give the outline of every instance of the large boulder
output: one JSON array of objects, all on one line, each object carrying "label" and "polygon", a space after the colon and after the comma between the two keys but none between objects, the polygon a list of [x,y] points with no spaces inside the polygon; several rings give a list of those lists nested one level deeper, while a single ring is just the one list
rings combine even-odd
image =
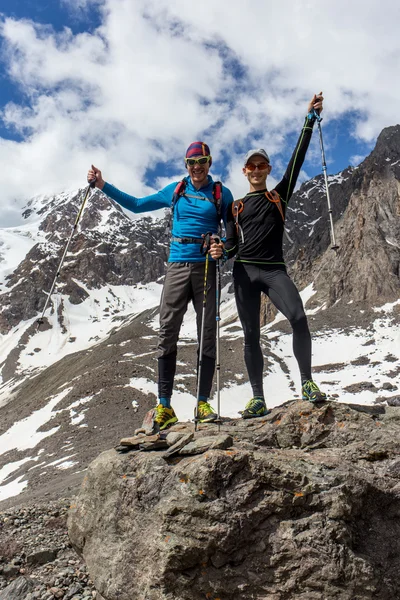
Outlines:
[{"label": "large boulder", "polygon": [[[400,597],[400,448],[400,407],[367,407],[330,403],[317,407],[301,401],[294,401],[276,409],[263,419],[224,421],[220,433],[215,425],[202,426],[186,446],[179,445],[178,436],[171,436],[178,451],[105,451],[90,465],[79,495],[71,508],[68,522],[70,539],[87,564],[91,577],[104,600],[322,600],[393,600]],[[189,434],[194,425],[179,425],[174,427],[176,433]]]}]

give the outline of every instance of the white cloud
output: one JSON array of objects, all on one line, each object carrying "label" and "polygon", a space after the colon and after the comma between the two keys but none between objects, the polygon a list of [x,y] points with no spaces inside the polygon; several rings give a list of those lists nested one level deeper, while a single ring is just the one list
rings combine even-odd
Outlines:
[{"label": "white cloud", "polygon": [[352,155],[349,160],[351,166],[357,166],[364,160],[365,156],[366,155]]},{"label": "white cloud", "polygon": [[[244,179],[241,173],[242,156],[249,147],[261,145],[272,155],[277,179],[281,165],[278,154],[285,148],[286,135],[300,129],[307,102],[313,93],[323,90],[326,99],[325,124],[354,110],[354,135],[366,141],[372,141],[383,127],[397,123],[400,94],[398,70],[400,45],[397,28],[400,16],[400,8],[396,0],[338,1],[323,5],[315,0],[280,1],[255,0],[247,7],[235,0],[204,0],[197,6],[182,0],[63,0],[66,4],[89,15],[93,4],[102,5],[103,24],[93,33],[74,35],[67,28],[61,33],[30,21],[5,18],[1,30],[9,74],[25,95],[26,104],[7,104],[2,114],[4,123],[24,138],[20,143],[0,139],[0,158],[2,165],[2,202],[7,205],[10,200],[82,186],[88,166],[93,162],[102,169],[105,178],[129,192],[139,195],[149,192],[145,182],[145,171],[157,161],[173,161],[176,172],[180,171],[184,149],[194,139],[205,138],[211,147],[217,172],[228,158],[229,182],[237,194],[242,193]],[[315,143],[312,151],[316,161],[320,160]]]}]

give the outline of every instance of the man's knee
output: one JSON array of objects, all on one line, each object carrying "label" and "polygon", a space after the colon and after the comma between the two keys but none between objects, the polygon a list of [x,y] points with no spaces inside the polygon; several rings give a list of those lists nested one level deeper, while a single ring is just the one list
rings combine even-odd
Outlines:
[{"label": "man's knee", "polygon": [[177,354],[177,339],[175,336],[172,338],[159,337],[157,347],[158,354],[158,358],[165,357],[174,353]]}]

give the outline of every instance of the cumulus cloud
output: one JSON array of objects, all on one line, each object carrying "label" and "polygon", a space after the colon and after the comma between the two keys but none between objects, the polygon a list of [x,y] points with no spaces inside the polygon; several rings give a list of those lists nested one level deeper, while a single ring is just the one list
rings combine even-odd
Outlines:
[{"label": "cumulus cloud", "polygon": [[[238,195],[246,189],[241,169],[242,156],[249,147],[264,145],[273,158],[276,177],[284,170],[288,152],[288,138],[300,129],[308,100],[314,92],[324,91],[326,105],[324,125],[353,114],[351,136],[370,143],[385,126],[397,123],[400,88],[397,72],[400,52],[398,30],[400,8],[396,0],[356,0],[322,4],[316,0],[289,1],[255,0],[249,6],[230,0],[203,0],[199,6],[184,0],[61,0],[75,10],[101,10],[102,24],[94,32],[75,35],[67,28],[60,32],[25,19],[4,18],[1,27],[3,55],[9,77],[24,95],[24,103],[6,105],[2,111],[3,124],[22,138],[17,142],[0,138],[0,157],[3,168],[2,202],[81,186],[90,163],[102,168],[105,179],[138,196],[147,193],[162,180],[148,181],[147,172],[157,164],[171,163],[166,180],[181,177],[183,152],[191,140],[205,138],[213,150],[215,172],[227,173],[226,181]],[[316,135],[309,156],[319,162]]]}]

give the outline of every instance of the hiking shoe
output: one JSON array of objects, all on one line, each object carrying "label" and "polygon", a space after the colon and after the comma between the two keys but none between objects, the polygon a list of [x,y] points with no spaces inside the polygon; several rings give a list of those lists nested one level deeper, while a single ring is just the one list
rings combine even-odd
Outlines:
[{"label": "hiking shoe", "polygon": [[323,402],[327,399],[327,395],[325,393],[321,392],[319,388],[316,383],[312,380],[308,380],[303,384],[302,389],[302,399],[309,401],[314,403]]},{"label": "hiking shoe", "polygon": [[155,410],[156,413],[154,421],[158,424],[160,431],[165,429],[171,426],[178,421],[178,420],[172,407],[168,408],[164,407],[162,404],[158,404]]},{"label": "hiking shoe", "polygon": [[265,400],[261,398],[252,398],[246,405],[244,411],[241,411],[242,418],[246,419],[251,418],[261,417],[266,415],[270,412],[266,405]]},{"label": "hiking shoe", "polygon": [[199,402],[197,410],[197,420],[202,423],[210,422],[214,422],[218,417],[214,410],[208,402]]}]

